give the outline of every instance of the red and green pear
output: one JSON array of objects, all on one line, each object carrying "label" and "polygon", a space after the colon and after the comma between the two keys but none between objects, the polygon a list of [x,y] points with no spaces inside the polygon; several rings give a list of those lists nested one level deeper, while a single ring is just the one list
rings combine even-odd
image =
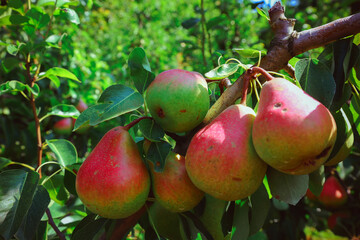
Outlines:
[{"label": "red and green pear", "polygon": [[76,107],[76,108],[80,113],[84,111],[89,107],[87,105],[81,98],[75,107]]},{"label": "red and green pear", "polygon": [[170,151],[166,159],[164,168],[162,172],[156,172],[153,167],[151,168],[152,182],[153,192],[156,200],[164,207],[168,210],[172,212],[181,212],[188,211],[194,208],[201,200],[204,196],[204,192],[203,192],[196,187],[194,185],[189,178],[185,168],[185,158],[177,153]]},{"label": "red and green pear", "polygon": [[73,129],[73,125],[72,122],[73,122],[72,118],[63,118],[55,123],[53,127],[53,130],[56,134],[61,135],[70,135]]},{"label": "red and green pear", "polygon": [[231,105],[220,114],[209,124],[195,134],[191,141],[185,157],[186,169],[190,178],[196,187],[214,197],[222,200],[231,201],[246,198],[256,191],[261,184],[266,173],[267,165],[258,156],[253,146],[251,136],[251,131],[255,116],[255,112],[250,108],[244,105]]},{"label": "red and green pear", "polygon": [[[83,125],[78,128],[75,132],[79,134],[83,134],[87,133],[87,132],[90,127],[91,126],[87,123]],[[74,127],[75,125],[76,119],[72,119],[72,123]]]},{"label": "red and green pear", "polygon": [[336,138],[336,124],[334,119],[328,109],[322,104],[310,96],[294,84],[284,79],[276,78],[265,83],[262,88],[261,92],[257,115],[254,122],[252,136],[255,149],[259,156],[269,165],[275,169],[284,173],[295,175],[309,174],[319,168],[328,158],[334,146]]},{"label": "red and green pear", "polygon": [[177,69],[172,69],[161,73],[157,76],[147,89],[146,98],[146,102],[150,112],[155,121],[166,131],[177,133],[186,132],[191,130],[202,122],[210,106],[207,83],[203,76],[200,73]]},{"label": "red and green pear", "polygon": [[[341,109],[333,115],[338,127],[337,130],[337,138],[332,153],[331,153],[329,158],[325,164],[323,165],[327,166],[331,166],[335,165],[344,160],[348,157],[351,151],[352,147],[354,143],[354,135],[352,130],[351,125],[346,115],[343,110],[344,109]],[[340,121],[343,121],[343,124],[339,123]],[[343,134],[343,138],[339,137]]]},{"label": "red and green pear", "polygon": [[128,217],[140,209],[144,204],[148,197],[151,183],[149,174],[135,143],[127,130],[123,127],[119,126],[112,129],[106,133],[86,159],[81,166],[77,174],[76,181],[76,190],[80,199],[88,209],[101,216],[107,218],[115,219]]},{"label": "red and green pear", "polygon": [[331,177],[327,178],[324,184],[323,189],[319,197],[318,196],[318,201],[324,206],[330,208],[337,208],[343,205],[347,202],[347,197],[348,199],[347,193],[343,186],[340,183],[338,179],[334,176],[329,176]]}]

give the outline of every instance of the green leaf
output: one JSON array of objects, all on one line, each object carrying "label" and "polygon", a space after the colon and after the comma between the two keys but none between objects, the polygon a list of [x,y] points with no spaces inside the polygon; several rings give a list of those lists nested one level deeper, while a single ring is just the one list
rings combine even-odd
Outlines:
[{"label": "green leaf", "polygon": [[56,88],[59,88],[60,86],[60,80],[57,76],[53,75],[46,76],[48,77],[46,78],[50,79],[50,81],[54,84]]},{"label": "green leaf", "polygon": [[164,130],[157,124],[156,124],[154,120],[150,119],[143,119],[145,120],[141,120],[139,124],[139,128],[143,135],[148,139],[152,141],[160,141],[164,136]]},{"label": "green leaf", "polygon": [[80,20],[75,10],[68,8],[63,8],[62,11],[64,11],[66,14],[67,19],[71,22],[77,24],[77,25],[80,24]]},{"label": "green leaf", "polygon": [[221,65],[210,71],[206,73],[205,74],[206,77],[212,80],[219,80],[230,76],[235,73],[238,69],[239,68],[239,64],[237,63],[228,63],[230,64],[225,64]]},{"label": "green leaf", "polygon": [[64,176],[60,175],[61,174],[56,174],[46,181],[43,185],[47,190],[51,199],[57,203],[61,205],[65,205],[65,204],[69,198],[69,193],[66,189],[64,185]]},{"label": "green leaf", "polygon": [[0,95],[5,93],[12,92],[17,92],[24,91],[25,89],[29,91],[27,92],[34,94],[34,96],[38,96],[40,90],[38,85],[36,83],[32,89],[29,85],[28,85],[16,80],[11,80],[0,85]]},{"label": "green leaf", "polygon": [[316,59],[302,59],[296,63],[295,68],[295,74],[296,78],[300,83],[303,90],[329,108],[333,100],[336,88],[335,82],[331,72],[326,66],[326,65]]},{"label": "green leaf", "polygon": [[312,193],[317,196],[319,196],[320,195],[322,191],[325,178],[324,166],[321,166],[320,168],[310,174],[309,175],[309,188]]},{"label": "green leaf", "polygon": [[34,7],[27,11],[25,16],[29,18],[28,24],[33,26],[36,29],[40,29],[46,26],[47,26],[50,21],[50,16],[41,9],[41,8]]},{"label": "green leaf", "polygon": [[19,49],[16,45],[10,44],[6,46],[8,47],[6,48],[8,53],[14,56],[16,56],[19,50]]},{"label": "green leaf", "polygon": [[130,53],[128,61],[128,65],[130,69],[130,75],[135,86],[139,93],[143,94],[152,81],[154,80],[155,76],[151,71],[150,65],[146,56],[146,55],[145,51],[141,48],[136,48]]},{"label": "green leaf", "polygon": [[252,235],[258,232],[263,226],[267,217],[271,205],[267,191],[264,185],[262,184],[257,190],[257,191],[250,196],[251,206],[250,230],[249,235]]},{"label": "green leaf", "polygon": [[93,126],[97,124],[105,121],[119,116],[137,109],[142,106],[144,101],[142,95],[130,88],[124,85],[118,84],[109,87],[103,92],[98,101],[98,104],[87,109],[81,114],[75,124],[75,130],[83,124],[88,121],[91,126]]},{"label": "green leaf", "polygon": [[206,29],[209,30],[215,27],[216,26],[217,26],[222,22],[226,20],[227,20],[227,16],[224,14],[221,15],[216,17],[214,17],[212,18],[207,21],[206,25]]},{"label": "green leaf", "polygon": [[15,170],[11,170],[5,171],[0,173],[0,236],[6,239],[10,239],[16,233],[28,211],[31,206],[34,195],[38,184],[39,176],[37,173],[32,171],[28,172],[21,170],[17,169]]},{"label": "green leaf", "polygon": [[20,0],[12,0],[8,2],[8,6],[15,9],[21,8],[23,5],[22,1]]},{"label": "green leaf", "polygon": [[6,73],[10,72],[12,70],[16,67],[19,66],[20,61],[17,58],[13,57],[8,57],[6,58],[2,61],[2,65],[5,72]]},{"label": "green leaf", "polygon": [[182,22],[181,25],[186,29],[188,29],[194,27],[199,21],[200,23],[200,18],[192,18],[188,19]]},{"label": "green leaf", "polygon": [[9,21],[13,24],[22,24],[30,20],[28,19],[30,18],[20,15],[11,15],[9,20],[11,20]]},{"label": "green leaf", "polygon": [[59,163],[63,166],[68,166],[77,163],[78,160],[77,153],[75,146],[69,141],[64,139],[55,139],[51,140],[46,140],[46,142],[51,150],[54,152]]},{"label": "green leaf", "polygon": [[103,218],[95,219],[96,215],[91,214],[93,215],[89,215],[82,220],[77,226],[74,230],[72,236],[71,235],[71,240],[76,240],[93,239],[93,238],[104,226],[108,219]]},{"label": "green leaf", "polygon": [[5,15],[7,16],[0,17],[0,26],[4,26],[11,25],[10,18],[11,15]]},{"label": "green leaf", "polygon": [[40,185],[38,185],[33,199],[31,203],[31,206],[29,210],[20,227],[15,235],[18,239],[33,239],[36,233],[36,231],[40,223],[42,217],[50,202],[50,198],[48,193],[44,187]]},{"label": "green leaf", "polygon": [[267,52],[253,49],[251,49],[235,48],[232,50],[235,51],[241,56],[245,58],[259,58],[260,54],[259,54],[260,52],[262,57],[263,56],[267,54],[265,53]]},{"label": "green leaf", "polygon": [[54,75],[54,76],[66,78],[79,82],[81,81],[74,75],[74,74],[67,70],[63,68],[58,67],[54,67],[49,69],[43,74],[39,75],[40,78],[38,79],[47,78],[48,78],[48,76]]},{"label": "green leaf", "polygon": [[267,19],[268,20],[270,20],[267,14],[264,10],[259,8],[260,7],[256,7],[256,9],[259,15]]},{"label": "green leaf", "polygon": [[48,228],[48,224],[47,221],[41,221],[39,224],[39,226],[36,231],[36,236],[32,239],[35,240],[47,240],[48,230],[47,232]]},{"label": "green leaf", "polygon": [[213,238],[197,215],[196,216],[193,212],[187,211],[182,213],[183,216],[186,216],[186,218],[190,219],[198,231],[200,231],[200,233],[204,235],[204,237],[208,240],[213,240]]},{"label": "green leaf", "polygon": [[[55,5],[56,0],[39,0],[37,3],[38,6],[53,5]],[[60,7],[68,3],[70,3],[70,1],[68,0],[57,0],[56,7]]]},{"label": "green leaf", "polygon": [[67,117],[77,118],[80,114],[80,113],[76,108],[75,106],[71,105],[64,104],[60,104],[51,108],[49,111],[42,119],[46,117],[51,116]]},{"label": "green leaf", "polygon": [[152,142],[149,148],[148,152],[146,156],[146,159],[150,161],[154,164],[154,170],[157,172],[162,172],[165,165],[165,160],[171,149],[171,145],[169,143],[162,141],[160,142]]},{"label": "green leaf", "polygon": [[233,230],[232,239],[242,240],[242,239],[246,240],[248,238],[250,230],[249,221],[248,215],[249,209],[248,201],[242,201],[238,204],[235,204],[234,218],[233,223]]},{"label": "green leaf", "polygon": [[285,211],[289,209],[289,204],[286,203],[282,201],[275,198],[273,198],[272,201],[275,208],[276,209],[280,211]]},{"label": "green leaf", "polygon": [[3,157],[0,157],[0,171],[3,167],[4,168],[13,163],[11,160]]},{"label": "green leaf", "polygon": [[267,172],[267,177],[271,192],[273,197],[280,200],[292,205],[296,205],[300,199],[304,196],[308,188],[309,179],[309,175],[290,175],[277,171],[273,168],[269,168]]},{"label": "green leaf", "polygon": [[77,196],[76,188],[75,185],[76,177],[74,174],[75,172],[76,174],[81,165],[81,163],[77,163],[69,166],[66,166],[73,172],[70,172],[67,168],[65,171],[64,180],[64,184],[67,190],[72,194],[76,196]]}]

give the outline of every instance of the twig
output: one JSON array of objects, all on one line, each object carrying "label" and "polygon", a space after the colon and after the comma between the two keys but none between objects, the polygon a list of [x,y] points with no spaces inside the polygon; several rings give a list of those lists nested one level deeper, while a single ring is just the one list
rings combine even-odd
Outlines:
[{"label": "twig", "polygon": [[46,210],[46,215],[47,213],[49,223],[56,233],[60,240],[66,240],[66,238],[64,234],[59,230],[55,223],[53,219],[50,211],[48,207]]},{"label": "twig", "polygon": [[284,67],[284,70],[293,78],[295,78],[295,70],[288,62],[287,66]]}]

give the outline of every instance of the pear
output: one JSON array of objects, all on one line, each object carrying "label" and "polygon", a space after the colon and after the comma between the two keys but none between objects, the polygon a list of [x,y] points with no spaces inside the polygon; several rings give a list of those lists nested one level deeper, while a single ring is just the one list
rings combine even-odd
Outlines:
[{"label": "pear", "polygon": [[207,83],[203,76],[200,73],[177,69],[172,69],[161,73],[157,76],[147,89],[146,98],[146,102],[150,112],[155,121],[165,130],[171,132],[178,133],[190,131],[200,123],[201,123],[209,108],[210,104]]},{"label": "pear", "polygon": [[194,186],[187,174],[185,167],[185,158],[177,153],[170,151],[166,158],[165,162],[165,166],[162,172],[156,172],[153,167],[151,172],[152,178],[152,187],[155,198],[163,207],[172,212],[181,212],[188,211],[194,208],[201,200],[204,196],[204,193]]},{"label": "pear", "polygon": [[267,166],[259,157],[256,153],[252,143],[251,134],[252,125],[255,118],[255,112],[250,108],[242,104],[230,106],[220,114],[209,124],[195,134],[191,141],[186,154],[185,161],[186,169],[190,178],[196,187],[214,197],[220,199],[227,201],[242,199],[249,196],[256,191],[262,182],[266,172]]},{"label": "pear", "polygon": [[128,217],[134,213],[142,207],[147,199],[150,188],[150,177],[146,167],[142,160],[135,143],[127,130],[123,127],[119,126],[112,129],[106,133],[86,159],[81,166],[77,174],[76,181],[76,190],[80,199],[89,210],[105,218],[115,219]]},{"label": "pear", "polygon": [[70,135],[73,129],[73,125],[72,122],[73,122],[72,118],[64,118],[58,121],[54,124],[53,129],[54,133],[58,134],[59,135],[63,135],[67,136]]},{"label": "pear", "polygon": [[274,78],[263,85],[261,92],[257,115],[254,122],[252,136],[255,149],[259,156],[269,165],[275,169],[284,173],[295,175],[309,174],[319,168],[328,158],[335,143],[336,137],[336,124],[334,119],[328,109],[322,104],[316,100],[292,83],[284,79],[278,78]]},{"label": "pear", "polygon": [[343,109],[340,109],[339,111],[333,114],[335,121],[337,125],[337,137],[334,148],[333,149],[329,157],[329,158],[324,165],[326,166],[330,166],[335,165],[344,160],[348,157],[351,151],[352,147],[354,143],[354,135],[352,130],[351,125]]}]

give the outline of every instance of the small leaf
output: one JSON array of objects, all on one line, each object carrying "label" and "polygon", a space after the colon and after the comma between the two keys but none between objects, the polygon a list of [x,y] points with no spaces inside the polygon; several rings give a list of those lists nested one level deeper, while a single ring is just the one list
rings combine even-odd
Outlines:
[{"label": "small leaf", "polygon": [[10,17],[10,21],[11,23],[16,25],[17,24],[22,24],[27,22],[28,20],[29,22],[29,18],[21,15],[16,14],[18,15],[11,15]]},{"label": "small leaf", "polygon": [[77,25],[80,24],[80,20],[75,10],[68,8],[63,8],[62,11],[64,11],[66,14],[67,19],[71,22],[77,24]]},{"label": "small leaf", "polygon": [[230,64],[225,64],[221,65],[210,71],[206,73],[205,74],[206,77],[212,80],[219,80],[230,76],[235,73],[238,69],[239,68],[239,64],[237,63],[228,63]]},{"label": "small leaf", "polygon": [[108,219],[103,218],[95,219],[95,215],[90,215],[86,217],[77,225],[71,237],[71,240],[76,240],[93,239],[93,238],[104,226]]},{"label": "small leaf", "polygon": [[17,58],[13,57],[9,57],[5,58],[2,62],[3,69],[4,69],[6,73],[10,72],[12,70],[16,67],[19,66],[20,61]]},{"label": "small leaf", "polygon": [[222,22],[226,20],[227,20],[227,16],[224,14],[221,15],[216,17],[214,17],[212,18],[207,21],[206,25],[206,29],[209,30],[215,27],[216,26],[217,26]]},{"label": "small leaf", "polygon": [[0,95],[11,91],[16,92],[24,91],[25,89],[29,91],[27,92],[34,94],[34,96],[37,96],[39,93],[39,87],[36,83],[32,89],[29,85],[28,85],[16,80],[11,80],[0,85]]},{"label": "small leaf", "polygon": [[184,21],[180,24],[186,29],[188,29],[194,27],[200,20],[200,18],[191,18],[189,19]]},{"label": "small leaf", "polygon": [[63,139],[54,139],[52,140],[46,140],[46,142],[51,150],[54,152],[59,163],[63,166],[68,166],[77,163],[78,158],[77,156],[77,152],[75,147],[70,141]]},{"label": "small leaf", "polygon": [[317,196],[319,196],[320,195],[322,191],[325,178],[324,166],[321,166],[320,168],[310,174],[309,175],[309,188],[312,193]]},{"label": "small leaf", "polygon": [[76,187],[75,188],[76,175],[73,173],[76,173],[79,169],[81,165],[80,163],[78,163],[68,166],[67,167],[73,172],[71,172],[67,169],[65,170],[64,181],[64,185],[69,192],[74,195],[77,196]]},{"label": "small leaf", "polygon": [[73,80],[80,82],[80,81],[74,74],[67,70],[63,68],[58,67],[54,67],[49,69],[44,73],[46,74],[40,75],[40,77],[41,79],[52,75],[59,77],[67,78]]},{"label": "small leaf", "polygon": [[12,0],[8,2],[8,6],[15,9],[21,8],[23,5],[22,1],[20,0]]},{"label": "small leaf", "polygon": [[61,174],[56,174],[46,181],[43,185],[47,190],[51,199],[57,203],[63,206],[67,201],[69,198],[69,194],[64,185],[64,176],[60,175]]},{"label": "small leaf", "polygon": [[83,112],[80,115],[77,119],[75,123],[73,131],[75,131],[84,125],[89,124],[93,126],[99,123],[100,123],[99,118],[99,117],[104,111],[106,109],[110,106],[111,106],[111,103],[104,103],[100,104],[94,105],[88,108]]},{"label": "small leaf", "polygon": [[21,170],[17,169],[15,170],[11,170],[5,171],[0,173],[0,236],[5,239],[10,239],[16,233],[28,211],[31,206],[32,202],[36,189],[39,179],[39,175],[35,172],[32,171],[28,172]]},{"label": "small leaf", "polygon": [[10,44],[6,46],[8,47],[6,48],[8,53],[14,56],[16,56],[19,50],[19,49],[16,45]]},{"label": "small leaf", "polygon": [[165,160],[171,149],[171,145],[169,143],[162,141],[160,142],[152,142],[147,153],[146,158],[154,164],[154,170],[157,172],[162,172],[163,169],[165,164]]},{"label": "small leaf", "polygon": [[331,72],[326,66],[326,65],[316,59],[302,59],[296,63],[295,68],[295,74],[296,78],[300,83],[303,90],[329,108],[333,100],[335,93],[336,85],[333,77]]},{"label": "small leaf", "polygon": [[150,65],[146,56],[146,55],[145,51],[141,48],[136,48],[130,53],[128,61],[128,65],[130,69],[130,75],[135,86],[139,93],[143,94],[152,81],[154,80],[155,76],[151,71]]},{"label": "small leaf", "polygon": [[259,8],[260,7],[256,7],[256,9],[259,15],[267,19],[268,20],[270,20],[267,14],[264,10]]},{"label": "small leaf", "polygon": [[193,212],[187,211],[185,212],[183,212],[182,215],[183,215],[190,219],[194,225],[200,232],[200,233],[204,235],[207,240],[213,240],[213,238],[201,221]]},{"label": "small leaf", "polygon": [[80,114],[80,113],[76,108],[75,106],[71,105],[64,104],[60,104],[51,108],[47,114],[45,115],[48,116],[53,116],[66,117],[70,117],[77,118]]},{"label": "small leaf", "polygon": [[1,169],[6,167],[12,163],[13,163],[11,160],[3,157],[0,157],[0,171]]},{"label": "small leaf", "polygon": [[140,130],[146,138],[153,141],[160,141],[160,139],[164,137],[164,130],[157,124],[156,124],[154,120],[150,119],[145,119],[141,121],[140,120],[139,127]]},{"label": "small leaf", "polygon": [[261,56],[263,56],[267,54],[265,53],[267,52],[263,51],[252,49],[251,49],[236,48],[232,50],[235,51],[241,56],[245,58],[259,58],[261,52]]},{"label": "small leaf", "polygon": [[233,230],[232,239],[242,240],[242,239],[246,240],[248,238],[250,230],[248,214],[249,210],[248,202],[246,201],[241,201],[240,204],[235,204],[235,208],[233,224]]},{"label": "small leaf", "polygon": [[267,217],[271,205],[267,191],[264,185],[261,185],[257,190],[257,191],[250,196],[251,204],[251,212],[250,227],[250,231],[249,235],[252,235],[258,232],[263,226]]},{"label": "small leaf", "polygon": [[309,175],[290,175],[274,170],[276,169],[269,168],[267,172],[267,177],[271,192],[273,197],[279,200],[281,200],[292,205],[296,205],[300,199],[304,196],[307,190],[309,181]]},{"label": "small leaf", "polygon": [[36,233],[36,231],[40,223],[42,217],[50,202],[50,198],[48,193],[44,187],[40,185],[38,185],[33,199],[31,203],[31,206],[27,214],[22,223],[22,224],[15,235],[18,239],[33,239]]},{"label": "small leaf", "polygon": [[56,5],[56,7],[60,7],[68,3],[70,3],[70,1],[68,0],[56,0],[58,1],[54,0],[39,0],[37,3],[37,5],[41,6],[50,5],[55,5],[55,2],[57,2]]}]

